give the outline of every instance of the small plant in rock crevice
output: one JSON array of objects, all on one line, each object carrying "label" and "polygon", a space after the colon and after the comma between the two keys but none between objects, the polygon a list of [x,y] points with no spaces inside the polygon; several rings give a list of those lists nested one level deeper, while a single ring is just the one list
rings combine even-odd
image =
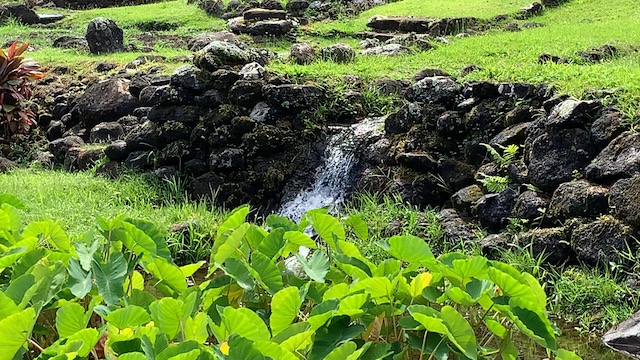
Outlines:
[{"label": "small plant in rock crevice", "polygon": [[6,50],[0,49],[0,121],[2,122],[5,136],[9,137],[14,134],[21,133],[26,133],[34,123],[36,115],[31,109],[29,104],[32,94],[29,82],[38,79],[43,78],[44,74],[40,70],[40,65],[32,59],[24,58],[23,53],[28,50],[29,44],[25,43],[20,44],[16,41]]}]

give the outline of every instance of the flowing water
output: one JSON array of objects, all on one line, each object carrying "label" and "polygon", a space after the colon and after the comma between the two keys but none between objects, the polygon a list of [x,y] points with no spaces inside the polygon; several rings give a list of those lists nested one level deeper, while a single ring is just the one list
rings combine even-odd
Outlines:
[{"label": "flowing water", "polygon": [[316,169],[311,185],[307,188],[302,189],[296,196],[282,205],[278,213],[295,221],[299,221],[308,210],[327,207],[331,211],[338,209],[355,183],[360,154],[367,143],[371,139],[381,135],[381,127],[384,121],[380,118],[371,118],[347,127],[336,128],[337,132],[329,138],[323,157],[321,165]]}]

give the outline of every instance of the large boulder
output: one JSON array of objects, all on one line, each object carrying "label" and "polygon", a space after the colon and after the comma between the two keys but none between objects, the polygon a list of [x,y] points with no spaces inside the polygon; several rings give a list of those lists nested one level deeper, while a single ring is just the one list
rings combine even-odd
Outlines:
[{"label": "large boulder", "polygon": [[531,147],[530,157],[530,161],[528,169],[529,177],[534,184],[544,191],[551,192],[560,184],[572,180],[576,174],[580,174],[589,163],[593,156],[593,144],[588,133],[581,129],[565,129],[557,132],[549,133],[545,133],[535,139]]},{"label": "large boulder", "polygon": [[632,317],[609,330],[603,337],[603,341],[605,345],[632,358],[640,359],[640,349],[638,345],[640,342],[640,312],[636,312]]},{"label": "large boulder", "polygon": [[116,52],[124,50],[123,37],[123,31],[113,20],[101,17],[93,20],[88,24],[86,34],[85,36],[91,53],[96,54],[100,54]]},{"label": "large boulder", "polygon": [[449,77],[436,76],[434,77],[427,77],[417,82],[407,89],[405,96],[407,100],[419,102],[430,102],[448,104],[453,103],[463,87],[453,79]]},{"label": "large boulder", "polygon": [[630,128],[630,121],[617,111],[605,111],[600,117],[593,122],[590,129],[592,138],[595,144],[598,148],[602,148],[608,145],[613,140]]},{"label": "large boulder", "polygon": [[124,135],[124,131],[122,126],[117,122],[105,122],[97,125],[92,128],[90,132],[90,143],[98,143],[116,140],[121,139]]},{"label": "large boulder", "polygon": [[516,218],[533,221],[542,217],[550,202],[549,198],[543,194],[530,190],[522,193],[517,199],[513,210],[513,214]]},{"label": "large boulder", "polygon": [[26,5],[22,3],[10,3],[0,7],[0,19],[4,19],[6,17],[11,17],[15,19],[22,24],[27,25],[31,25],[40,23],[40,18],[37,13]]},{"label": "large boulder", "polygon": [[554,107],[549,117],[544,122],[547,129],[553,130],[557,130],[565,128],[579,127],[585,125],[583,124],[592,122],[594,116],[599,110],[601,106],[599,102],[595,101],[582,101],[569,99],[571,100],[566,100]]},{"label": "large boulder", "polygon": [[250,62],[250,54],[246,51],[231,43],[222,41],[212,41],[201,50],[194,55],[194,63],[198,68],[210,71],[214,71],[226,66],[231,66],[244,65]]},{"label": "large boulder", "polygon": [[520,246],[525,247],[530,246],[532,254],[535,258],[543,258],[545,262],[556,264],[564,263],[573,260],[575,256],[570,244],[569,239],[564,228],[537,228],[518,235]]},{"label": "large boulder", "polygon": [[640,227],[640,211],[638,211],[640,200],[640,175],[636,175],[629,179],[622,179],[613,184],[610,190],[610,203],[613,209],[613,213],[620,219],[633,226]]},{"label": "large boulder", "polygon": [[585,180],[579,180],[561,184],[554,192],[550,203],[548,215],[561,220],[576,217],[585,217],[596,216],[607,213],[609,209],[608,203],[609,193],[609,189],[605,187],[591,183]]},{"label": "large boulder", "polygon": [[414,124],[419,123],[422,118],[422,107],[416,103],[411,102],[402,106],[397,112],[390,115],[385,119],[385,132],[388,134],[399,134],[408,132]]},{"label": "large boulder", "polygon": [[176,69],[171,76],[170,84],[175,87],[181,87],[190,90],[201,92],[210,87],[211,81],[211,77],[209,73],[198,68],[193,65],[185,65]]},{"label": "large boulder", "polygon": [[621,178],[631,177],[640,171],[640,133],[632,132],[625,132],[610,143],[594,160],[586,169],[586,176],[589,180],[604,182],[611,182]]},{"label": "large boulder", "polygon": [[635,243],[634,233],[631,227],[624,224],[612,216],[606,215],[591,223],[579,225],[573,232],[571,238],[571,244],[579,260],[592,264],[607,266],[610,261],[617,262],[621,260],[620,253],[636,249]]},{"label": "large boulder", "polygon": [[518,190],[513,188],[508,188],[499,193],[485,195],[477,201],[476,208],[479,220],[481,225],[491,230],[500,230],[508,223],[508,219],[511,215],[519,194]]},{"label": "large boulder", "polygon": [[48,144],[48,150],[54,157],[58,162],[63,162],[66,156],[66,153],[72,148],[78,148],[85,144],[81,137],[75,136],[69,136],[63,138],[57,139],[53,141]]},{"label": "large boulder", "polygon": [[306,65],[311,63],[316,60],[317,56],[316,51],[314,47],[307,43],[300,43],[291,45],[290,54],[290,58],[297,64],[302,65]]},{"label": "large boulder", "polygon": [[77,104],[74,110],[80,122],[84,124],[85,128],[90,129],[102,122],[113,122],[124,116],[131,114],[134,110],[140,106],[139,100],[129,92],[129,80],[118,78],[112,78],[107,80],[96,83],[88,87],[84,94],[77,100]]},{"label": "large boulder", "polygon": [[269,104],[277,105],[285,109],[292,111],[298,111],[308,109],[313,109],[323,104],[325,97],[325,92],[321,87],[314,85],[307,85],[285,84],[283,85],[268,85],[263,88],[264,94]]},{"label": "large boulder", "polygon": [[228,31],[221,31],[217,32],[208,32],[199,34],[190,39],[188,43],[188,47],[190,51],[197,51],[201,50],[214,41],[228,42],[238,46],[242,44],[238,39],[236,35]]},{"label": "large boulder", "polygon": [[320,50],[320,55],[324,60],[331,61],[338,63],[348,63],[354,61],[356,57],[356,51],[348,45],[339,43],[331,45]]}]

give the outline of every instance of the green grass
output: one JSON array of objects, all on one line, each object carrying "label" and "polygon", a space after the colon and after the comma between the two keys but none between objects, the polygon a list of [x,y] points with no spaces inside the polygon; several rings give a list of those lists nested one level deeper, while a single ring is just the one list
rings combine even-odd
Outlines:
[{"label": "green grass", "polygon": [[186,234],[172,234],[169,239],[174,256],[181,262],[190,262],[208,259],[211,236],[225,215],[218,209],[211,210],[206,204],[186,201],[179,183],[158,183],[138,174],[127,174],[117,180],[110,180],[99,176],[95,176],[90,172],[69,173],[61,171],[56,171],[33,169],[18,169],[0,176],[0,192],[13,194],[23,201],[28,208],[21,213],[25,222],[55,219],[69,234],[77,236],[95,228],[95,220],[98,215],[107,218],[122,214],[135,218],[151,221],[159,225],[161,229],[169,229],[170,225],[192,220],[196,224],[190,227]]},{"label": "green grass", "polygon": [[[581,97],[585,89],[604,88],[619,90],[618,99],[624,107],[640,107],[640,54],[635,50],[640,44],[640,8],[635,0],[618,0],[614,4],[606,0],[574,0],[531,20],[545,24],[545,26],[516,32],[493,30],[486,35],[463,38],[450,38],[450,45],[441,45],[430,51],[396,57],[360,56],[352,64],[338,64],[320,61],[305,66],[286,63],[275,63],[270,66],[275,71],[318,78],[338,77],[348,73],[371,79],[383,77],[408,78],[425,67],[439,67],[456,76],[462,68],[472,63],[484,69],[469,75],[463,80],[525,81],[534,83],[547,82],[555,84],[562,91]],[[624,56],[598,64],[588,65],[574,64],[538,64],[538,56],[542,53],[549,53],[575,59],[576,52],[611,43],[627,50]],[[399,15],[394,6],[407,9],[427,3],[421,0],[406,0],[370,10],[373,13]],[[463,14],[466,8],[483,1],[440,1],[435,3]],[[322,24],[322,29],[344,29],[345,21]],[[366,30],[364,23],[357,23],[359,18],[348,24],[352,31]],[[336,38],[332,42],[345,42],[353,46],[357,46],[357,40],[346,38]],[[321,46],[327,42],[311,36],[308,40]],[[388,7],[395,10],[389,13],[385,12]]]},{"label": "green grass", "polygon": [[370,9],[361,13],[356,17],[352,19],[342,19],[344,20],[322,22],[312,26],[315,30],[322,31],[333,29],[350,33],[365,30],[368,19],[375,15],[398,16],[433,17],[466,17],[489,18],[501,14],[510,14],[531,3],[531,0],[478,0],[474,1],[464,0],[403,0]]}]

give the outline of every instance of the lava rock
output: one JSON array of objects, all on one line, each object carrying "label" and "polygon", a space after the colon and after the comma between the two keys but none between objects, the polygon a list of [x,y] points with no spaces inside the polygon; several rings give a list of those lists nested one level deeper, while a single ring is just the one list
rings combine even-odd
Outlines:
[{"label": "lava rock", "polygon": [[253,62],[246,65],[242,68],[238,74],[244,80],[265,80],[266,70],[261,65],[255,62]]},{"label": "lava rock", "polygon": [[314,47],[307,43],[300,43],[291,45],[290,53],[290,57],[296,64],[303,65],[307,65],[311,63],[317,59],[317,55],[316,51]]},{"label": "lava rock", "polygon": [[517,218],[533,221],[542,217],[550,202],[549,198],[544,195],[537,192],[528,190],[522,193],[517,199],[513,211],[513,215]]},{"label": "lava rock", "polygon": [[607,346],[632,358],[640,358],[640,353],[637,344],[640,343],[640,333],[637,331],[640,324],[640,312],[637,312],[630,318],[617,325],[605,334],[602,339]]},{"label": "lava rock", "polygon": [[305,11],[309,8],[310,4],[311,3],[307,0],[288,0],[286,6],[286,11],[292,15],[293,16],[300,16],[304,15]]},{"label": "lava rock", "polygon": [[158,126],[154,123],[150,121],[145,121],[145,122],[134,127],[125,137],[126,144],[130,151],[143,150],[151,149],[160,147],[162,143],[159,133]]},{"label": "lava rock", "polygon": [[187,105],[183,106],[154,106],[150,111],[147,117],[149,121],[157,123],[163,123],[169,121],[178,121],[187,124],[197,124],[204,114],[206,110],[196,106]]},{"label": "lava rock", "polygon": [[129,155],[130,151],[125,140],[120,140],[111,144],[104,148],[104,153],[110,160],[115,161],[122,161],[126,159]]},{"label": "lava rock", "polygon": [[446,183],[455,190],[471,185],[475,182],[474,176],[475,172],[474,168],[470,165],[460,161],[450,158],[442,158],[438,160],[438,171]]},{"label": "lava rock", "polygon": [[531,122],[526,122],[524,123],[518,123],[511,126],[505,129],[492,138],[489,144],[493,146],[499,145],[500,146],[517,145],[521,144],[525,141],[526,137],[526,133],[529,128],[532,124]]},{"label": "lava rock", "polygon": [[92,128],[90,132],[90,142],[95,143],[111,141],[121,139],[124,135],[124,131],[121,125],[117,122],[105,122],[97,125]]},{"label": "lava rock", "polygon": [[78,147],[85,144],[81,137],[75,136],[69,136],[67,137],[61,138],[50,142],[48,145],[48,150],[54,155],[55,159],[59,162],[63,162],[65,158],[66,154],[71,148]]},{"label": "lava rock", "polygon": [[81,37],[63,36],[58,38],[53,41],[52,46],[56,48],[69,49],[74,49],[82,51],[89,51],[89,45],[85,37]]},{"label": "lava rock", "polygon": [[425,102],[430,102],[446,104],[450,104],[454,103],[456,98],[460,93],[462,86],[450,77],[430,77],[429,78],[425,78],[412,85],[405,93],[405,97],[408,101]]},{"label": "lava rock", "polygon": [[320,106],[324,103],[326,97],[325,92],[321,87],[314,85],[307,85],[286,84],[282,85],[266,85],[263,90],[268,103],[273,105],[277,105],[285,109],[292,111],[297,111],[314,109]]},{"label": "lava rock", "polygon": [[87,31],[85,36],[91,53],[94,54],[103,54],[124,51],[123,38],[123,31],[113,20],[101,17],[92,20],[87,27]]},{"label": "lava rock", "polygon": [[0,157],[0,174],[4,173],[10,170],[11,169],[17,168],[19,166],[16,163],[6,158],[2,157]]},{"label": "lava rock", "polygon": [[182,87],[191,90],[198,91],[202,91],[210,87],[211,82],[211,78],[209,73],[199,69],[192,65],[185,65],[176,69],[171,76],[170,84],[175,87]]},{"label": "lava rock", "polygon": [[612,216],[606,215],[591,223],[578,226],[573,232],[571,238],[571,244],[579,260],[596,265],[607,266],[610,261],[618,262],[622,260],[619,254],[636,248],[636,242],[634,238],[632,228],[624,224]]},{"label": "lava rock", "polygon": [[431,172],[437,170],[438,162],[436,158],[429,154],[423,153],[400,153],[396,158],[398,163],[405,166],[409,168],[420,172],[425,173]]},{"label": "lava rock", "polygon": [[477,214],[481,225],[491,230],[500,230],[507,224],[507,220],[511,215],[517,198],[519,194],[519,190],[512,188],[508,188],[500,193],[494,194],[489,194],[485,195],[477,201]]},{"label": "lava rock", "polygon": [[586,177],[591,180],[598,182],[611,182],[621,178],[631,177],[640,171],[640,133],[632,132],[625,132],[612,141],[594,160],[586,169]]},{"label": "lava rock", "polygon": [[214,41],[228,42],[233,44],[237,46],[241,46],[242,42],[238,40],[237,36],[232,33],[228,31],[221,31],[217,32],[212,32],[202,33],[195,36],[189,41],[188,45],[189,51],[196,52],[201,50]]},{"label": "lava rock", "polygon": [[470,242],[468,243],[473,243],[478,240],[479,229],[462,218],[456,210],[452,209],[442,209],[439,214],[441,231],[442,231],[443,237],[447,242],[456,244]]},{"label": "lava rock", "polygon": [[102,122],[111,122],[116,121],[123,116],[131,114],[133,110],[140,106],[140,101],[129,92],[129,81],[121,78],[113,78],[96,83],[88,87],[84,94],[80,96],[74,109],[78,119],[86,128],[90,129]]},{"label": "lava rock", "polygon": [[327,61],[332,61],[338,63],[348,63],[354,61],[356,57],[356,51],[348,45],[339,43],[331,45],[320,50],[320,57]]},{"label": "lava rock", "polygon": [[472,209],[480,198],[484,197],[484,193],[480,187],[480,186],[474,184],[466,187],[458,191],[452,195],[450,200],[453,205],[455,209],[467,214],[471,214]]},{"label": "lava rock", "polygon": [[640,227],[640,211],[638,211],[638,204],[640,204],[640,175],[636,175],[629,179],[623,179],[616,182],[610,189],[610,204],[613,209],[613,214],[618,218],[635,227]]},{"label": "lava rock", "polygon": [[239,170],[244,168],[244,151],[241,149],[231,148],[222,150],[221,152],[212,152],[209,159],[209,166],[212,171],[228,171]]},{"label": "lava rock", "polygon": [[229,101],[234,104],[248,108],[251,108],[260,102],[264,100],[263,91],[263,81],[257,81],[239,80],[233,85],[229,91]]},{"label": "lava rock", "polygon": [[195,177],[198,177],[208,172],[209,170],[209,165],[205,161],[198,159],[192,159],[184,162],[184,170],[186,173]]},{"label": "lava rock", "polygon": [[580,172],[588,165],[592,158],[593,146],[589,134],[585,131],[581,129],[566,129],[550,134],[546,133],[538,137],[534,140],[531,148],[529,168],[529,177],[534,185],[547,192],[552,192],[559,184],[573,180],[576,171]]},{"label": "lava rock", "polygon": [[162,165],[181,164],[193,158],[193,153],[189,144],[187,140],[178,140],[168,144],[162,149],[157,152],[157,156],[156,158],[155,165]]},{"label": "lava rock", "polygon": [[126,167],[139,170],[144,170],[154,167],[156,155],[154,151],[132,151],[123,163]]},{"label": "lava rock", "polygon": [[539,228],[533,229],[519,235],[518,238],[519,245],[524,248],[530,246],[533,258],[542,258],[547,263],[556,264],[560,264],[572,261],[576,256],[572,248],[565,228]]},{"label": "lava rock", "polygon": [[616,111],[607,111],[592,123],[590,131],[592,138],[595,144],[598,148],[602,148],[609,144],[613,140],[629,129],[629,121],[620,113]]},{"label": "lava rock", "polygon": [[229,42],[217,41],[212,41],[201,50],[194,55],[194,63],[198,68],[212,72],[219,69],[224,66],[229,66],[244,65],[250,62],[250,57],[248,52]]},{"label": "lava rock", "polygon": [[578,217],[587,217],[596,216],[607,213],[609,209],[608,201],[609,197],[609,189],[605,187],[591,183],[585,180],[579,180],[562,184],[554,191],[549,208],[548,215],[561,220]]},{"label": "lava rock", "polygon": [[411,102],[404,105],[395,113],[388,116],[385,121],[385,132],[388,134],[399,134],[408,132],[414,124],[421,122],[422,114],[422,107],[416,103]]},{"label": "lava rock", "polygon": [[584,126],[585,123],[590,123],[595,115],[601,108],[600,102],[594,101],[583,101],[573,100],[566,100],[554,107],[549,116],[544,122],[546,128],[551,131],[555,130],[578,127]]}]

